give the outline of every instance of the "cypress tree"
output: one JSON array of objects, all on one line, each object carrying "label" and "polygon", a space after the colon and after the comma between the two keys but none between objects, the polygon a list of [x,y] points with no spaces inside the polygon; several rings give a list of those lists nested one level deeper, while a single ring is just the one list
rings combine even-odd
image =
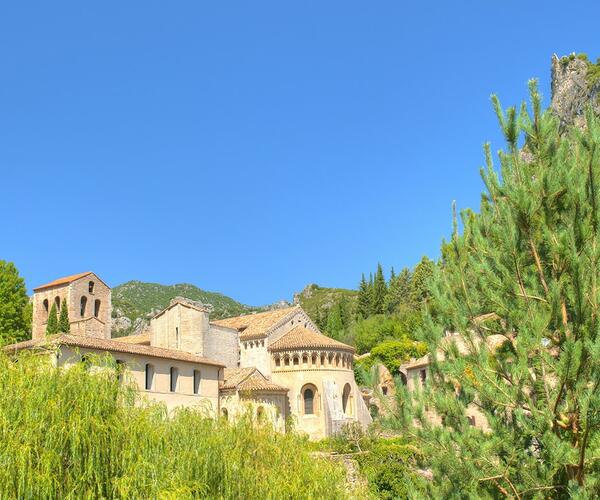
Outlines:
[{"label": "cypress tree", "polygon": [[423,256],[421,260],[416,266],[412,276],[411,289],[411,299],[415,307],[418,307],[424,304],[430,297],[429,283],[433,275],[435,264],[427,256]]},{"label": "cypress tree", "polygon": [[342,336],[344,329],[343,319],[342,314],[341,308],[339,302],[330,309],[328,314],[326,330],[328,335],[331,337],[339,340]]},{"label": "cypress tree", "polygon": [[[459,490],[464,497],[563,498],[593,498],[600,494],[600,305],[600,121],[588,110],[585,129],[561,128],[558,119],[549,111],[541,113],[541,100],[534,82],[530,87],[533,112],[528,112],[525,106],[503,110],[495,97],[494,104],[507,145],[499,154],[501,176],[493,167],[490,150],[486,145],[487,166],[481,173],[486,188],[478,214],[466,209],[461,214],[463,230],[459,235],[455,216],[455,229],[451,240],[442,245],[442,265],[435,269],[431,287],[437,315],[426,314],[423,336],[430,343],[432,356],[431,375],[414,414],[421,420],[420,446],[433,472],[430,495],[449,498]],[[465,413],[468,406],[476,406],[484,415],[491,430],[485,433],[469,426]],[[447,329],[461,334],[470,352],[460,354],[452,342],[443,341]],[[422,411],[426,404],[442,418],[444,426],[431,426]],[[443,361],[436,353],[444,352]]]},{"label": "cypress tree", "polygon": [[372,303],[372,312],[375,314],[383,314],[385,309],[385,302],[387,291],[387,287],[381,264],[378,264],[373,284]]},{"label": "cypress tree", "polygon": [[370,291],[368,282],[366,280],[363,272],[359,286],[357,302],[357,316],[360,318],[367,318],[370,314],[371,306]]},{"label": "cypress tree", "polygon": [[46,329],[46,335],[52,335],[58,333],[58,318],[56,304],[53,302],[49,312]]},{"label": "cypress tree", "polygon": [[58,332],[63,333],[70,333],[70,324],[68,315],[68,311],[66,299],[63,298],[59,317],[58,322]]},{"label": "cypress tree", "polygon": [[385,311],[388,313],[392,313],[401,306],[411,306],[411,282],[412,278],[410,270],[407,268],[403,268],[401,272],[392,279],[388,288],[388,292],[386,296],[385,307]]}]

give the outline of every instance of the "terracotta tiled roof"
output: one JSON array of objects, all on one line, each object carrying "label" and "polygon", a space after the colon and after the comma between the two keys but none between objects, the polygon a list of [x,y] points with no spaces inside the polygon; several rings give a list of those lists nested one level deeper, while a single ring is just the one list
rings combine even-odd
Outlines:
[{"label": "terracotta tiled roof", "polygon": [[48,338],[26,341],[14,344],[4,347],[4,351],[8,353],[15,352],[26,349],[49,347],[64,345],[74,347],[94,349],[103,351],[127,353],[159,358],[176,360],[222,367],[225,365],[213,360],[185,352],[144,345],[122,342],[115,340],[102,339],[84,336],[63,334],[59,334]]},{"label": "terracotta tiled roof", "polygon": [[125,343],[135,344],[150,345],[150,332],[145,332],[140,334],[135,334],[127,336],[113,338],[112,340]]},{"label": "terracotta tiled roof", "polygon": [[240,333],[240,339],[244,340],[259,337],[266,336],[271,329],[288,316],[300,309],[296,306],[288,308],[278,309],[261,313],[252,314],[212,321],[212,323],[221,326],[237,329]]},{"label": "terracotta tiled roof", "polygon": [[46,284],[37,287],[32,290],[36,291],[51,287],[70,283],[76,280],[86,276],[93,273],[91,272],[85,272],[81,273],[72,275],[60,278]]},{"label": "terracotta tiled roof", "polygon": [[302,326],[298,325],[285,334],[268,347],[270,351],[290,349],[311,348],[334,348],[354,351],[355,349],[348,345],[321,334],[308,329]]},{"label": "terracotta tiled roof", "polygon": [[270,381],[255,367],[239,368],[234,369],[226,368],[224,371],[224,381],[220,388],[222,390],[252,391],[279,392],[288,392],[287,388],[278,385]]}]

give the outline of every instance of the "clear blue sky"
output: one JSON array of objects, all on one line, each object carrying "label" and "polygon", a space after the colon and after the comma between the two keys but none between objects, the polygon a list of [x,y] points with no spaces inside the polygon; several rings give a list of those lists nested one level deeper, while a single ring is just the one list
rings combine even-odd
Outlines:
[{"label": "clear blue sky", "polygon": [[489,139],[495,151],[501,144],[488,96],[495,91],[506,106],[525,98],[527,79],[539,76],[544,94],[549,95],[550,54],[577,51],[600,57],[599,2],[507,1],[368,2],[360,1],[269,2],[129,1],[112,2],[4,2],[0,9],[0,257],[15,262],[30,288],[60,276],[93,269],[112,286],[133,279],[165,283],[189,282],[209,290],[220,291],[248,304],[261,304],[287,298],[311,281],[327,286],[355,287],[362,272],[370,272],[379,261],[388,269],[414,265],[424,253],[436,259],[441,239],[450,232],[452,199],[461,207],[477,207],[482,185],[477,171],[483,159],[482,144]]}]

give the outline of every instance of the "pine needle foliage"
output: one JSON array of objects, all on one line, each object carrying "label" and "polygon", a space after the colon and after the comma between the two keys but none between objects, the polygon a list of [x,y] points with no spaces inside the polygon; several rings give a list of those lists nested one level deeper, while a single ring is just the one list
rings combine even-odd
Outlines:
[{"label": "pine needle foliage", "polygon": [[52,367],[49,357],[25,353],[14,360],[0,355],[0,498],[322,498],[345,498],[344,473],[337,465],[310,456],[306,441],[292,434],[280,435],[266,425],[259,425],[248,418],[234,424],[205,417],[201,410],[182,410],[168,418],[164,406],[141,401],[134,389],[119,381],[114,363],[110,358],[91,359],[91,368],[81,365],[66,369]]},{"label": "pine needle foliage", "polygon": [[[525,106],[504,110],[495,96],[493,102],[507,146],[499,152],[500,172],[495,171],[489,146],[485,148],[487,166],[480,171],[486,188],[479,213],[468,210],[461,212],[462,234],[455,228],[451,241],[443,243],[441,266],[436,266],[432,287],[435,312],[427,314],[423,334],[435,355],[439,348],[445,355],[443,362],[433,355],[432,374],[416,411],[422,425],[419,435],[434,476],[431,493],[439,497],[524,498],[598,498],[600,489],[600,122],[589,110],[585,129],[560,130],[557,118],[549,111],[541,112],[541,101],[535,81],[530,83],[531,111]],[[488,420],[490,432],[482,432],[468,425],[465,411],[468,405],[478,407]],[[442,340],[447,330],[461,333],[472,354],[459,354],[455,344]],[[443,426],[432,426],[424,415],[429,408],[441,417]],[[499,347],[491,348],[488,340],[493,335]]]}]

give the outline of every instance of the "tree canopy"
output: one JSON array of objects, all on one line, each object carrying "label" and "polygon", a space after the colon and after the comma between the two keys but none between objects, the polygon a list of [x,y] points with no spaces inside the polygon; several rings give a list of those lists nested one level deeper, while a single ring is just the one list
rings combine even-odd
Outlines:
[{"label": "tree canopy", "polygon": [[30,337],[31,321],[31,308],[24,281],[13,263],[0,260],[0,344],[20,341]]},{"label": "tree canopy", "polygon": [[[552,111],[541,112],[541,100],[535,84],[530,84],[531,112],[524,106],[503,110],[497,98],[492,99],[507,146],[499,152],[500,172],[494,169],[489,146],[485,148],[487,166],[480,171],[486,188],[478,214],[468,209],[460,213],[463,230],[459,234],[457,222],[452,239],[442,245],[442,265],[434,269],[432,291],[436,312],[427,314],[422,332],[435,354],[439,348],[445,353],[444,361],[434,359],[428,385],[416,413],[423,427],[418,433],[433,472],[432,495],[446,497],[460,490],[464,496],[534,498],[584,498],[600,496],[600,317],[600,123],[589,111],[585,129],[572,128],[562,131]],[[467,405],[474,405],[484,413],[491,430],[486,434],[470,426],[465,415]],[[452,344],[440,342],[448,329],[461,333],[472,354],[460,355]],[[424,415],[425,402],[441,416],[444,426],[432,426]],[[490,337],[498,341],[491,348]]]}]

